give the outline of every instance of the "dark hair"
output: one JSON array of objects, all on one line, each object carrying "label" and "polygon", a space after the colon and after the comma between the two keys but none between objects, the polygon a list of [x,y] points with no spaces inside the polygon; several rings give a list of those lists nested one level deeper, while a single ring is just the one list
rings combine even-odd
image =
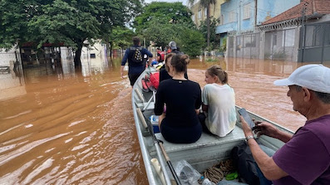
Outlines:
[{"label": "dark hair", "polygon": [[164,63],[166,71],[169,72],[170,70],[167,64],[168,62],[172,62],[170,61],[167,60],[175,55],[177,54],[174,53],[171,53],[167,54],[164,60],[165,63]]},{"label": "dark hair", "polygon": [[[324,103],[326,104],[330,104],[330,94],[328,93],[319,92],[312,90],[308,89],[311,91],[315,93],[316,97]],[[297,91],[301,91],[302,89],[302,87],[298,85],[295,85],[295,87]]]},{"label": "dark hair", "polygon": [[140,38],[136,36],[135,37],[134,36],[132,40],[134,45],[139,45],[140,43]]},{"label": "dark hair", "polygon": [[211,76],[213,77],[216,76],[218,77],[219,81],[223,83],[223,84],[227,84],[228,82],[228,75],[221,67],[217,65],[214,65],[212,66],[207,69],[207,73]]},{"label": "dark hair", "polygon": [[183,72],[187,72],[187,66],[190,62],[189,56],[185,54],[177,54],[173,56],[171,60],[171,64],[175,70],[175,71],[179,73]]},{"label": "dark hair", "polygon": [[319,99],[324,103],[326,104],[330,104],[330,94],[328,93],[318,92],[314,91],[316,95],[318,98]]}]

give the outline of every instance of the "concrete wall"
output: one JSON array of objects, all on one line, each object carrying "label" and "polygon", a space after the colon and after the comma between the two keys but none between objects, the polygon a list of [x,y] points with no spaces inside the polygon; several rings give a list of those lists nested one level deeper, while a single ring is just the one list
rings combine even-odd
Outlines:
[{"label": "concrete wall", "polygon": [[19,51],[17,49],[13,48],[8,51],[5,50],[0,48],[0,66],[8,66],[12,65],[10,64],[11,62],[9,61],[16,61],[15,51],[19,53]]},{"label": "concrete wall", "polygon": [[[195,4],[190,7],[191,10],[193,14],[192,19],[194,23],[198,26],[200,26],[201,21],[205,21],[207,17],[206,16],[206,12],[205,8],[203,8],[200,4],[200,0],[196,0]],[[225,2],[225,0],[216,0],[216,4],[210,6],[210,16],[219,19],[221,18],[221,4]],[[199,18],[199,12],[201,12],[201,18]],[[221,22],[220,24],[222,24]]]},{"label": "concrete wall", "polygon": [[221,5],[221,9],[223,17],[223,24],[218,26],[216,30],[216,34],[222,33],[229,32],[233,30],[237,32],[238,33],[250,31],[253,31],[254,29],[255,18],[254,14],[255,10],[255,4],[254,0],[232,0],[226,2]]},{"label": "concrete wall", "polygon": [[[260,1],[252,0],[231,0],[226,2],[221,5],[221,9],[223,17],[223,24],[218,26],[216,30],[216,34],[228,32],[235,30],[237,34],[248,32],[252,32],[255,31],[255,26],[260,24],[265,21],[293,7],[300,3],[300,0],[275,0],[277,1],[271,0],[258,0]],[[232,16],[236,16],[235,17],[234,21],[232,20]],[[236,22],[237,26],[232,23]],[[230,25],[230,27],[227,26]]]},{"label": "concrete wall", "polygon": [[[12,98],[26,94],[25,84],[23,76],[22,66],[21,64],[21,60],[18,49],[13,48],[8,51],[3,50],[5,49],[0,49],[0,66],[7,66],[9,67],[9,71],[4,71],[0,70],[0,100],[4,100],[7,99]],[[15,71],[14,68],[14,63],[18,60],[15,66]],[[17,52],[17,58],[16,60],[15,51]],[[5,68],[0,68],[3,69]]]}]

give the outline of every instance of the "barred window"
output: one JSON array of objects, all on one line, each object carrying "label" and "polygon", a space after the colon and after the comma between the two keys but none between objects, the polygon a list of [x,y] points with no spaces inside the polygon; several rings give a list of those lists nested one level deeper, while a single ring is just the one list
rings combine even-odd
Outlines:
[{"label": "barred window", "polygon": [[293,29],[289,29],[291,30],[287,30],[283,31],[283,34],[285,34],[285,37],[283,37],[285,45],[285,46],[289,47],[294,46],[295,38],[295,30]]},{"label": "barred window", "polygon": [[236,22],[236,13],[234,11],[230,11],[232,12],[229,12],[229,22]]},{"label": "barred window", "polygon": [[250,13],[251,15],[250,10],[250,3],[243,6],[243,19],[249,19],[250,17]]}]

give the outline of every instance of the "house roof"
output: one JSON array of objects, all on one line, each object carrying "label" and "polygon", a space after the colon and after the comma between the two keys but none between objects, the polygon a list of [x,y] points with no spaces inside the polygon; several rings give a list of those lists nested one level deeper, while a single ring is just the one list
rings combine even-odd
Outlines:
[{"label": "house roof", "polygon": [[304,6],[306,8],[305,13],[305,15],[307,19],[313,17],[318,17],[322,16],[326,14],[330,14],[330,5],[329,0],[304,0],[299,4],[276,16],[262,23],[262,25],[265,25],[290,20],[297,19],[301,19],[303,15],[303,10]]}]

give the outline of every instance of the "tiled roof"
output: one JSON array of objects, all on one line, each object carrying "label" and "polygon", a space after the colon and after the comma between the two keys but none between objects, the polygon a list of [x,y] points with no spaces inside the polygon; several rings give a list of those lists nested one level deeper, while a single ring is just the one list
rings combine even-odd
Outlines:
[{"label": "tiled roof", "polygon": [[330,14],[330,4],[329,0],[304,0],[299,4],[276,16],[262,23],[262,25],[265,25],[283,21],[287,20],[298,19],[296,18],[301,18],[303,14],[302,12],[304,7],[306,7],[305,14],[306,18],[316,14],[321,15]]}]

